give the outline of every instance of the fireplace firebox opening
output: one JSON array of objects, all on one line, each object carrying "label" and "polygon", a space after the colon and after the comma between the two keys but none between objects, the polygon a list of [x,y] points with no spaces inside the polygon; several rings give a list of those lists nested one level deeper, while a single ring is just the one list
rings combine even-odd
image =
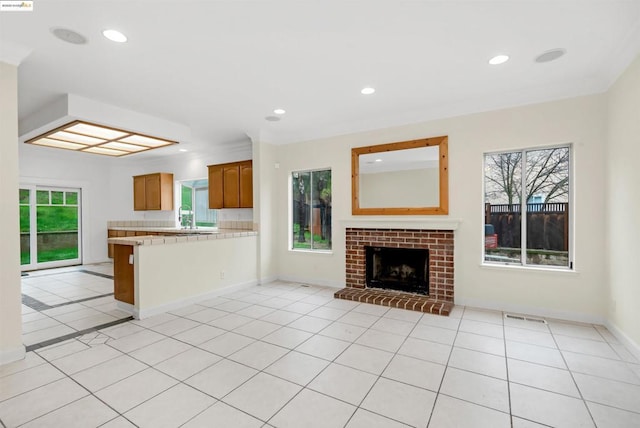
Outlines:
[{"label": "fireplace firebox opening", "polygon": [[429,250],[412,248],[394,248],[371,246],[365,246],[366,286],[372,288],[390,289],[418,294],[429,295]]}]

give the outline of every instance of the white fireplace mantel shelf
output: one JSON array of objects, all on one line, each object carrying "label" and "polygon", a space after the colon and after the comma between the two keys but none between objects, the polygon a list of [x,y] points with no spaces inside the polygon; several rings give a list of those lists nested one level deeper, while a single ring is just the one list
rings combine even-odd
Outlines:
[{"label": "white fireplace mantel shelf", "polygon": [[397,229],[424,230],[456,230],[461,222],[461,220],[444,217],[426,218],[411,218],[391,216],[382,218],[380,217],[355,217],[344,219],[340,221],[341,226],[345,228]]}]

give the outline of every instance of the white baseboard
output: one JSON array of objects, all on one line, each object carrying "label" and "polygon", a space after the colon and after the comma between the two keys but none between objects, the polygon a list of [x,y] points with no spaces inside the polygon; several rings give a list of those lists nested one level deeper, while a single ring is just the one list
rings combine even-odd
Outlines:
[{"label": "white baseboard", "polygon": [[0,365],[8,364],[25,358],[26,352],[24,344],[15,348],[6,350],[0,350]]},{"label": "white baseboard", "polygon": [[262,285],[270,283],[275,281],[279,278],[276,276],[272,276],[268,277],[262,278],[258,280],[258,285]]},{"label": "white baseboard", "polygon": [[137,319],[143,319],[173,310],[179,309],[186,306],[224,294],[242,290],[257,285],[258,281],[257,280],[253,280],[247,282],[233,285],[211,291],[203,294],[192,296],[154,307],[142,309],[134,309],[133,316]]},{"label": "white baseboard", "polygon": [[136,317],[137,310],[136,310],[135,306],[122,301],[116,300],[116,305],[117,309],[121,310],[128,313],[133,316]]},{"label": "white baseboard", "polygon": [[512,304],[501,302],[497,302],[479,299],[460,298],[456,297],[454,303],[457,305],[508,312],[527,315],[531,315],[539,317],[548,318],[578,322],[604,325],[605,321],[603,317],[595,315],[566,311],[562,311],[523,305]]},{"label": "white baseboard", "polygon": [[277,276],[279,280],[290,282],[296,282],[300,283],[313,285],[326,286],[340,289],[346,287],[343,281],[324,280],[316,278],[312,278],[284,275],[286,276]]},{"label": "white baseboard", "polygon": [[616,325],[610,320],[606,320],[604,324],[605,326],[639,361],[640,359],[640,345],[633,340]]}]

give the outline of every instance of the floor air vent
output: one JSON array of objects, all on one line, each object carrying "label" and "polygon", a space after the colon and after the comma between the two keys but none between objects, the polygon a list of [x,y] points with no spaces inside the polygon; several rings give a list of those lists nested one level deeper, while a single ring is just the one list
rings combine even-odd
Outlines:
[{"label": "floor air vent", "polygon": [[505,314],[505,318],[511,319],[515,319],[517,320],[534,322],[538,323],[547,324],[546,320],[539,318],[527,317],[519,315],[509,314]]}]

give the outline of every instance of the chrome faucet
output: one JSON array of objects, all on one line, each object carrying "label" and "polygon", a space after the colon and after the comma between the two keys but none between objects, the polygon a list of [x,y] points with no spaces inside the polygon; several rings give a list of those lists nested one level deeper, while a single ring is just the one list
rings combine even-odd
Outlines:
[{"label": "chrome faucet", "polygon": [[[188,223],[189,229],[194,229],[194,213],[192,209],[188,210],[184,210],[189,212],[190,214],[189,218],[187,219]],[[186,206],[180,206],[178,209],[178,220],[181,228],[182,226],[183,228],[182,219],[183,208]]]}]

